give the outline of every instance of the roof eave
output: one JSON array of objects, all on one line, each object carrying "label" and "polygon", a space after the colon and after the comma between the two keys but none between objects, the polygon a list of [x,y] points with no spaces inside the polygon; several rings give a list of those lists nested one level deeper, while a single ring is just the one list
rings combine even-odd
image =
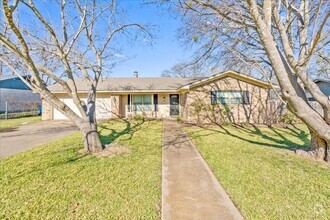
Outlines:
[{"label": "roof eave", "polygon": [[313,81],[315,82],[313,83],[317,83],[321,82],[326,83],[330,83],[330,80],[322,79],[317,79]]},{"label": "roof eave", "polygon": [[241,81],[246,81],[252,84],[260,86],[269,89],[273,87],[270,83],[267,83],[255,78],[244,75],[231,70],[221,73],[215,74],[207,78],[193,83],[189,85],[186,85],[190,88],[188,89],[194,88],[201,85],[215,80],[224,78],[230,76],[237,79],[244,79]]},{"label": "roof eave", "polygon": [[[118,91],[98,90],[95,92],[100,93],[133,93],[176,93],[180,90],[126,90]],[[50,91],[54,94],[67,94],[67,92],[63,91]],[[90,91],[86,90],[81,90],[76,92],[80,93],[87,93]]]}]

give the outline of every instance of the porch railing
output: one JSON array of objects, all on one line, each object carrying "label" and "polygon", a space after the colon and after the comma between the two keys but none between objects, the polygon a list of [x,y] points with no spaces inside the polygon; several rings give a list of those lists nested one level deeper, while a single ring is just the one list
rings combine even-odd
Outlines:
[{"label": "porch railing", "polygon": [[143,112],[147,112],[158,111],[158,104],[156,105],[144,105],[134,104],[132,105],[126,105],[126,112],[137,112],[135,111]]},{"label": "porch railing", "polygon": [[[142,105],[134,104],[132,105],[125,105],[125,117],[131,117],[137,114],[143,114],[147,116],[148,117],[167,117],[173,115],[180,115],[184,107],[177,105],[177,107],[169,104],[162,104],[146,105]],[[175,110],[177,111],[173,111],[173,109]],[[173,114],[173,112],[175,113],[177,114]]]}]

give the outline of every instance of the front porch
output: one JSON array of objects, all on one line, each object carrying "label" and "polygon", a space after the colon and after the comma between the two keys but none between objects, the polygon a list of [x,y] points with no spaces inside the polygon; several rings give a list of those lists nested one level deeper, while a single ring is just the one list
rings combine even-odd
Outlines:
[{"label": "front porch", "polygon": [[171,93],[159,93],[147,94],[132,94],[122,95],[121,100],[122,106],[122,116],[126,118],[131,118],[137,115],[143,115],[147,117],[154,118],[164,118],[168,117],[181,115],[182,110],[182,106],[180,104],[180,98],[181,98],[180,94]]},{"label": "front porch", "polygon": [[[136,115],[144,115],[145,117],[156,118],[165,118],[178,115],[182,116],[183,110],[182,100],[183,95],[176,93],[139,93],[97,93],[96,106],[95,110],[97,119],[101,119],[132,118]],[[42,120],[68,120],[68,118],[44,100],[43,101],[43,111]],[[80,115],[79,111],[73,102],[72,98],[65,94],[58,94],[57,97],[71,108],[75,112]],[[87,104],[87,93],[83,93],[78,96]]]}]

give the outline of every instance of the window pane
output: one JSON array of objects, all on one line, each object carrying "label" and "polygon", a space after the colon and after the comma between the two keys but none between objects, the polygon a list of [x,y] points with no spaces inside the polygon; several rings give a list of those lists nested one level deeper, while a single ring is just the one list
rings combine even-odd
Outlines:
[{"label": "window pane", "polygon": [[150,95],[144,95],[143,98],[143,103],[146,104],[151,105],[152,101],[152,96]]},{"label": "window pane", "polygon": [[243,103],[243,96],[242,92],[238,91],[218,91],[216,94],[216,103],[227,104],[231,104],[229,103],[235,104],[239,104]]},{"label": "window pane", "polygon": [[133,95],[133,105],[134,111],[141,111],[142,107],[142,95]]},{"label": "window pane", "polygon": [[231,98],[230,102],[233,104],[242,104],[243,103],[243,99],[241,98]]},{"label": "window pane", "polygon": [[152,105],[151,107],[152,101],[152,96],[150,95],[143,95],[143,110],[146,111],[151,111],[152,109]]},{"label": "window pane", "polygon": [[240,92],[231,92],[231,97],[234,98],[242,98],[242,93]]},{"label": "window pane", "polygon": [[229,98],[221,97],[217,100],[219,100],[218,102],[218,104],[220,100],[221,105],[222,104],[229,104]]},{"label": "window pane", "polygon": [[223,98],[228,97],[229,97],[229,92],[218,92],[217,97],[218,95],[218,99],[219,98],[225,97]]},{"label": "window pane", "polygon": [[234,104],[242,104],[243,102],[243,97],[241,92],[231,92],[231,98],[230,102]]},{"label": "window pane", "polygon": [[152,95],[134,95],[133,97],[134,111],[151,111],[152,109]]},{"label": "window pane", "polygon": [[134,104],[142,104],[142,95],[135,95],[134,94],[133,99]]},{"label": "window pane", "polygon": [[229,92],[220,92],[220,90],[217,94],[217,103],[226,104],[230,103],[229,102]]}]

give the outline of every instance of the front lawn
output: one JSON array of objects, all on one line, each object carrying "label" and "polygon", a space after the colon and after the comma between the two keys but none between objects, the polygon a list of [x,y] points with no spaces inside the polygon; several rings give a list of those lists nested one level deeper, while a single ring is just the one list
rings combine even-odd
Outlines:
[{"label": "front lawn", "polygon": [[301,125],[288,128],[278,128],[274,129],[253,127],[245,128],[224,127],[202,128],[191,127],[185,129],[188,134],[219,180],[234,202],[239,208],[246,219],[329,219],[330,213],[330,167],[322,162],[317,162],[294,155],[292,149],[307,146],[309,142],[309,136],[306,127]]},{"label": "front lawn", "polygon": [[84,153],[77,153],[82,147],[82,139],[79,132],[49,144],[44,145],[23,153],[0,160],[1,165],[0,184],[1,193],[0,198],[0,219],[160,219],[161,189],[161,147],[162,123],[154,120],[149,122],[110,122],[99,127],[102,141],[108,144],[112,142],[129,147],[130,152],[108,158],[100,158]]},{"label": "front lawn", "polygon": [[41,116],[32,116],[30,117],[26,117],[10,119],[0,119],[0,132],[5,130],[11,128],[19,126],[23,124],[33,123],[41,121]]}]

